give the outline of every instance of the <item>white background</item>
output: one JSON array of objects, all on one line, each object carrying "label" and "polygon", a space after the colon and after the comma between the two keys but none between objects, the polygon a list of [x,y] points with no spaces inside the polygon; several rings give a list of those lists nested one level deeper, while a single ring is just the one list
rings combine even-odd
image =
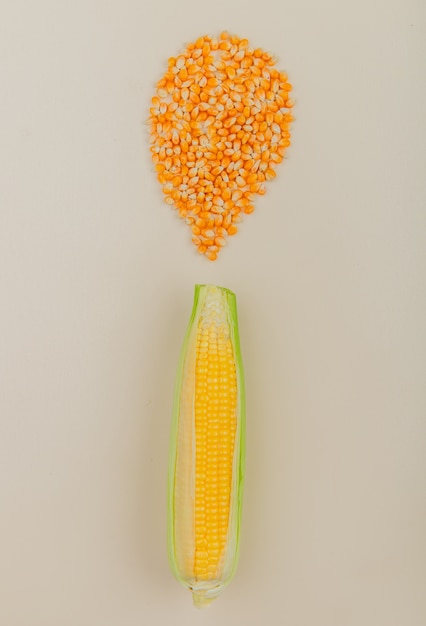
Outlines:
[{"label": "white background", "polygon": [[[90,0],[2,1],[0,8],[0,378],[0,623],[5,626],[114,626],[220,624],[311,626],[423,626],[426,622],[426,412],[425,99],[426,7],[421,0],[300,1]],[[155,82],[163,73],[167,58],[203,33],[217,34],[225,28],[276,54],[294,86],[295,116],[293,143],[275,181],[215,264],[196,254],[186,226],[164,204],[150,161],[144,124]],[[176,366],[196,282],[212,282],[232,288],[237,294],[247,384],[248,422],[247,464],[241,557],[237,575],[220,599],[204,613],[192,608],[190,595],[172,578],[166,558],[166,481],[170,417]]]}]

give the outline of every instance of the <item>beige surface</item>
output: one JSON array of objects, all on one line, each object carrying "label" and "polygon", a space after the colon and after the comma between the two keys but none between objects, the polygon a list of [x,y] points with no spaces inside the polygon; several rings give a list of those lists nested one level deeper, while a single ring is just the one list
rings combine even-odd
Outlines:
[{"label": "beige surface", "polygon": [[[130,0],[125,2],[22,0],[1,3],[0,204],[0,624],[7,626],[113,626],[223,624],[310,626],[422,626],[426,623],[425,294],[425,4],[420,1],[300,2],[217,2]],[[186,229],[163,203],[151,169],[143,126],[152,87],[167,57],[188,40],[226,27],[277,54],[293,83],[297,105],[292,147],[278,178],[215,265],[193,252]],[[165,545],[165,490],[170,412],[177,359],[197,281],[221,283],[237,292],[248,393],[248,459],[241,559],[237,576],[221,598],[204,615],[191,607],[190,597],[169,573]]]}]

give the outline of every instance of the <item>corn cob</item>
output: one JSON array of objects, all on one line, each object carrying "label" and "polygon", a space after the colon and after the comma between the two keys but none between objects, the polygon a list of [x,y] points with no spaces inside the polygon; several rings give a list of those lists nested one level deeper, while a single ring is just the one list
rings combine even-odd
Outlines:
[{"label": "corn cob", "polygon": [[244,385],[240,349],[235,295],[227,289],[210,285],[196,285],[193,308],[181,355],[175,394],[169,468],[168,509],[168,540],[169,558],[173,572],[179,581],[192,592],[195,606],[200,607],[206,606],[216,598],[234,574],[237,562],[239,542],[245,447],[244,429],[245,417]]}]

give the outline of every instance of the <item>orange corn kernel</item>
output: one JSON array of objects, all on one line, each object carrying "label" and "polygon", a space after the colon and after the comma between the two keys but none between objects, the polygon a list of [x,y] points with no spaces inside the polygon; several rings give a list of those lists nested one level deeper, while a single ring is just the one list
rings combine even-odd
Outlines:
[{"label": "orange corn kernel", "polygon": [[189,44],[181,54],[168,58],[166,72],[157,83],[151,102],[149,119],[151,156],[166,203],[175,207],[179,216],[186,221],[192,232],[192,240],[199,252],[214,262],[228,237],[237,233],[237,225],[244,215],[254,211],[253,196],[265,194],[265,183],[276,177],[275,167],[282,161],[290,140],[289,127],[293,119],[291,112],[293,105],[290,95],[292,88],[285,72],[277,70],[274,58],[262,49],[251,49],[247,39],[242,39],[225,31],[216,38],[206,35]]}]

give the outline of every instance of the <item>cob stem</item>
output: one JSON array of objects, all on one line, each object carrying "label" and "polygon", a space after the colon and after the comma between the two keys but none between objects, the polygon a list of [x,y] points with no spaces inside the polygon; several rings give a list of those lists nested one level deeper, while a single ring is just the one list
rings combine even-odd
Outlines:
[{"label": "cob stem", "polygon": [[216,597],[206,597],[205,595],[198,593],[193,592],[192,594],[193,602],[194,606],[199,609],[205,608],[209,606],[213,601]]}]

